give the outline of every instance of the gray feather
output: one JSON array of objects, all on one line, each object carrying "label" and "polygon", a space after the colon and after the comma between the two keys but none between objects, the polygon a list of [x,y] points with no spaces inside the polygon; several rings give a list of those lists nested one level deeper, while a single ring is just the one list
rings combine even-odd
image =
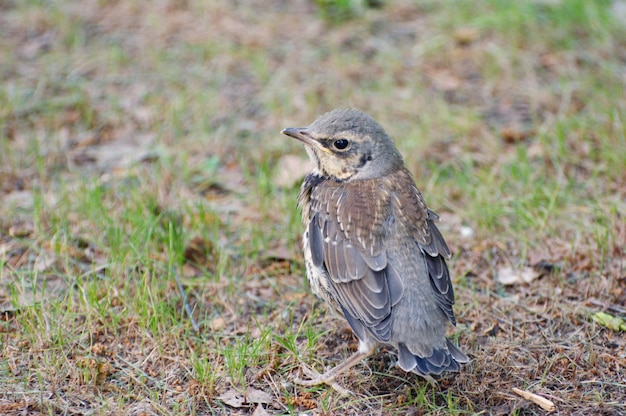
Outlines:
[{"label": "gray feather", "polygon": [[315,215],[313,219],[309,222],[308,233],[309,247],[311,251],[311,256],[313,263],[316,267],[322,267],[324,262],[323,245],[323,237],[321,231],[317,225],[317,215]]}]

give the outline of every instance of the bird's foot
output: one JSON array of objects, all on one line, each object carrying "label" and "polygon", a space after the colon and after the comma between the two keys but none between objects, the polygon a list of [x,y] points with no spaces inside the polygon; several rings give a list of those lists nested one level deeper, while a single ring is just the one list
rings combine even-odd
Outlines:
[{"label": "bird's foot", "polygon": [[439,385],[436,379],[429,375],[423,375],[422,377],[429,383],[431,387],[436,388],[439,386]]},{"label": "bird's foot", "polygon": [[306,375],[309,379],[307,380],[299,378],[294,378],[294,383],[305,386],[314,386],[322,384],[326,384],[333,388],[336,391],[343,396],[350,396],[352,393],[348,390],[340,386],[335,380],[336,375],[332,369],[323,374],[321,374],[309,367],[304,364],[301,365],[302,370]]}]

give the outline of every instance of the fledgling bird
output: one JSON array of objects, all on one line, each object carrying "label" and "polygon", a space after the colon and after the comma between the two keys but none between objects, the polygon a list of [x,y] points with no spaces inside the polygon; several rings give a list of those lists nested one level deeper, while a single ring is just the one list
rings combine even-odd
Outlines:
[{"label": "fledgling bird", "polygon": [[303,142],[315,168],[305,179],[298,197],[304,225],[303,245],[307,276],[313,292],[347,321],[359,340],[359,349],[344,362],[322,374],[307,371],[311,380],[295,380],[303,385],[333,384],[336,377],[374,352],[379,344],[392,346],[397,350],[399,367],[427,378],[445,371],[460,371],[460,363],[467,363],[469,358],[445,337],[447,322],[456,323],[453,312],[454,296],[446,261],[451,253],[434,222],[439,217],[428,208],[400,154],[381,126],[367,114],[353,109],[336,109],[321,116],[306,128],[285,128],[282,133]]}]

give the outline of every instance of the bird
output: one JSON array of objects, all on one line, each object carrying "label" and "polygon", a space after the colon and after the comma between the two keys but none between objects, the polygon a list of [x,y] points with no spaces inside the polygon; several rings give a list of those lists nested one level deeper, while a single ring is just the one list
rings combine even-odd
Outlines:
[{"label": "bird", "polygon": [[469,359],[446,335],[448,324],[456,325],[453,309],[454,293],[446,261],[452,254],[435,223],[440,218],[427,205],[400,153],[383,128],[370,116],[356,109],[334,109],[320,116],[309,127],[283,129],[281,133],[303,142],[314,167],[304,180],[299,192],[297,205],[301,211],[304,230],[302,241],[306,272],[312,292],[324,301],[331,310],[346,320],[359,342],[358,350],[343,362],[321,374],[304,365],[302,369],[310,379],[294,379],[298,384],[308,386],[327,384],[342,392],[347,393],[334,379],[373,354],[380,345],[393,347],[397,354],[397,365],[406,372],[412,372],[432,381],[432,375],[441,375],[444,371],[457,372]]}]

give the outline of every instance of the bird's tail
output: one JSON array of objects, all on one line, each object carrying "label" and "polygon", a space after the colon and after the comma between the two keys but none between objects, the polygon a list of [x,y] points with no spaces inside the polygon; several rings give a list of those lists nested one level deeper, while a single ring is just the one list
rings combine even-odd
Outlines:
[{"label": "bird's tail", "polygon": [[406,372],[412,371],[421,376],[438,375],[444,371],[457,372],[460,370],[460,364],[469,362],[469,358],[448,339],[447,344],[445,348],[439,349],[434,349],[432,355],[428,357],[421,357],[412,353],[403,343],[399,343],[398,354],[398,365]]}]

